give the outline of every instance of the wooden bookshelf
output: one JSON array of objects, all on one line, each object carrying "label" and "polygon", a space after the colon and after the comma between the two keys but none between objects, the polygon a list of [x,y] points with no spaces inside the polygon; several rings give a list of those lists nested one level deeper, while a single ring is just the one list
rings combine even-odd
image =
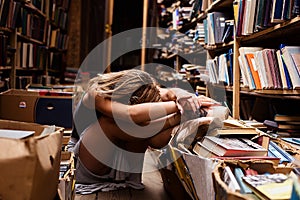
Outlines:
[{"label": "wooden bookshelf", "polygon": [[[60,48],[63,45],[53,42],[51,48],[50,45],[51,40],[58,41],[51,33],[54,29],[68,37],[67,21],[68,9],[70,1],[68,0],[45,0],[35,1],[13,0],[11,2],[14,6],[8,6],[8,0],[3,0],[3,9],[0,15],[0,19],[4,16],[6,16],[5,12],[9,13],[6,19],[3,19],[0,29],[0,34],[7,36],[7,52],[10,51],[7,55],[9,55],[10,66],[4,66],[0,70],[10,70],[9,76],[10,80],[9,84],[11,88],[19,88],[17,81],[18,76],[32,76],[33,83],[39,83],[38,80],[41,80],[42,76],[49,76],[49,70],[57,71],[57,73],[50,73],[57,81],[61,81],[62,76],[60,75],[64,73],[65,66],[64,59],[62,59],[68,50]],[[51,63],[55,63],[55,69],[52,69]],[[60,60],[52,60],[52,54],[55,54],[54,58]],[[26,48],[26,53],[24,53],[23,47]],[[62,57],[57,57],[59,53]],[[5,8],[4,9],[5,5],[9,7]],[[7,78],[2,76],[1,78]]]},{"label": "wooden bookshelf", "polygon": [[[279,43],[285,43],[291,45],[300,45],[300,41],[298,36],[300,32],[300,17],[299,16],[283,21],[283,22],[271,25],[264,29],[246,36],[234,37],[234,41],[233,41],[228,44],[224,44],[210,45],[204,44],[204,48],[207,50],[209,55],[208,58],[214,58],[218,51],[220,52],[224,51],[228,48],[233,48],[233,86],[224,86],[216,84],[209,86],[218,90],[222,89],[226,91],[227,95],[231,95],[232,103],[232,112],[233,118],[239,119],[240,117],[241,95],[250,97],[254,99],[257,98],[264,98],[267,100],[276,99],[284,101],[288,103],[289,100],[294,102],[300,99],[300,90],[290,89],[271,89],[251,90],[247,87],[241,87],[240,80],[240,68],[238,59],[239,53],[239,48],[245,46],[260,46],[264,48],[274,48],[279,47]],[[213,2],[205,13],[208,13],[214,11],[219,11],[223,9],[227,11],[228,6],[233,6],[233,0],[224,0],[222,1],[217,1]]]},{"label": "wooden bookshelf", "polygon": [[[260,47],[263,49],[279,49],[280,44],[285,44],[291,46],[300,46],[300,40],[299,36],[300,32],[300,16],[292,15],[280,22],[272,23],[270,19],[269,23],[266,23],[262,26],[254,26],[253,30],[248,32],[244,32],[238,37],[234,33],[232,41],[225,43],[210,42],[206,40],[197,41],[207,52],[207,59],[214,59],[218,56],[225,54],[232,56],[227,62],[231,62],[230,70],[233,72],[231,78],[233,79],[228,85],[230,86],[225,86],[221,84],[208,84],[209,90],[223,90],[231,101],[232,113],[233,118],[240,119],[241,109],[243,99],[248,98],[256,102],[256,98],[262,98],[268,101],[274,100],[283,101],[287,104],[291,102],[295,103],[295,100],[299,100],[300,96],[300,90],[290,89],[262,89],[258,90],[251,87],[245,87],[242,83],[244,80],[240,77],[244,75],[241,72],[241,68],[238,60],[240,47]],[[207,2],[208,6],[205,10],[201,10],[195,18],[184,24],[181,24],[177,31],[182,33],[194,28],[199,23],[204,23],[204,19],[207,21],[213,12],[222,12],[230,14],[228,18],[232,17],[232,19],[228,19],[228,22],[236,17],[234,13],[235,0],[218,0],[212,1],[206,0],[202,2]],[[235,22],[235,28],[232,32],[236,33],[238,28]],[[181,5],[180,4],[176,4],[176,8]],[[168,10],[172,12],[174,8]],[[173,56],[179,57],[175,54],[172,54]],[[176,63],[178,68],[180,63]],[[196,80],[192,80],[194,85]],[[263,87],[266,88],[273,88],[272,86],[270,87]],[[254,23],[256,19],[254,15]]]}]

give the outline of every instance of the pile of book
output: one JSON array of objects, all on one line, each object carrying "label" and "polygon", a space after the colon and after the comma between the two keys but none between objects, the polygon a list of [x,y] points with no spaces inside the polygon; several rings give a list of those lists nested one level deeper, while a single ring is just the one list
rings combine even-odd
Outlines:
[{"label": "pile of book", "polygon": [[[193,152],[200,157],[208,158],[219,161],[219,166],[213,171],[213,179],[216,185],[216,199],[221,199],[220,194],[225,190],[229,197],[231,195],[244,199],[290,199],[292,195],[299,195],[293,187],[299,187],[298,178],[299,180],[299,174],[295,172],[298,160],[295,156],[300,149],[300,140],[298,144],[299,149],[294,148],[288,149],[288,146],[284,145],[283,141],[289,142],[286,138],[276,139],[253,128],[248,127],[241,127],[237,128],[223,129],[217,131],[215,136],[206,135],[193,146]],[[297,138],[288,138],[295,143]]]},{"label": "pile of book", "polygon": [[278,134],[279,136],[288,137],[299,137],[300,135],[300,115],[284,115],[278,114],[274,116],[274,120],[276,123],[278,130]]},{"label": "pile of book", "polygon": [[[219,165],[213,173],[213,177],[216,184],[216,190],[219,191],[223,189],[227,190],[228,197],[234,197],[240,199],[275,199],[279,200],[298,199],[300,195],[299,190],[299,178],[300,178],[298,169],[275,167],[277,166],[270,166],[270,163],[264,163],[254,162],[252,163],[228,163],[221,165]],[[216,199],[220,199],[220,193],[217,192]],[[226,183],[226,188],[222,187],[222,183]]]}]

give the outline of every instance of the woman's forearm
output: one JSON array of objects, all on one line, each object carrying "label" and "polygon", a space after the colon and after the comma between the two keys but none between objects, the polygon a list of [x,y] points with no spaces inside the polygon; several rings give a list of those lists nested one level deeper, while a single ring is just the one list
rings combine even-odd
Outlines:
[{"label": "woman's forearm", "polygon": [[95,109],[107,116],[110,117],[123,120],[128,122],[132,121],[137,124],[158,119],[166,116],[170,114],[178,112],[177,104],[173,101],[161,102],[145,103],[133,105],[126,105],[121,103],[115,102],[105,98],[98,96],[96,96],[94,104],[95,105]]},{"label": "woman's forearm", "polygon": [[166,116],[171,114],[176,113],[179,111],[175,102],[173,101],[168,101],[166,102],[160,102],[146,103],[128,106],[128,114],[135,123],[141,123],[160,119],[166,117]]}]

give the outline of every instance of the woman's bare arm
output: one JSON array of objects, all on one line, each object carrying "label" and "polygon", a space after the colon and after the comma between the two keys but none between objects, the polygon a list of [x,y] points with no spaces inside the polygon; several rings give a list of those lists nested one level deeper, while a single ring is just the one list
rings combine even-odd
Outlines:
[{"label": "woman's bare arm", "polygon": [[93,107],[100,112],[107,116],[112,118],[121,119],[125,121],[132,121],[138,124],[158,119],[170,114],[178,112],[177,104],[173,101],[147,103],[132,105],[127,105],[120,103],[116,102],[98,95],[91,95],[89,92],[84,99],[84,104],[88,107],[92,109]]}]

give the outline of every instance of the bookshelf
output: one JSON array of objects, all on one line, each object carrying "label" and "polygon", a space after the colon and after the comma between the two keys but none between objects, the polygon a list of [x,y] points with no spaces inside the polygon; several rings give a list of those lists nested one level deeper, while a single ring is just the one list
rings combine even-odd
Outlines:
[{"label": "bookshelf", "polygon": [[[246,48],[259,47],[263,49],[268,49],[281,50],[280,44],[284,44],[288,46],[300,46],[300,40],[299,36],[300,30],[300,18],[299,13],[294,13],[297,9],[284,10],[285,6],[278,7],[282,10],[282,19],[275,19],[275,13],[279,9],[272,9],[272,2],[267,10],[269,14],[270,18],[265,17],[265,23],[261,26],[257,25],[259,21],[256,16],[259,10],[259,5],[266,2],[259,0],[250,2],[258,2],[254,7],[255,12],[251,27],[251,20],[248,27],[247,22],[239,22],[240,19],[244,19],[239,14],[239,3],[247,2],[243,0],[204,0],[195,17],[186,23],[181,24],[176,31],[183,33],[194,28],[197,23],[201,23],[205,24],[213,12],[222,12],[228,15],[227,21],[233,20],[234,24],[233,36],[231,41],[216,43],[206,40],[212,36],[206,35],[205,41],[198,41],[207,52],[207,59],[216,60],[221,55],[230,53],[227,51],[232,50],[231,65],[232,75],[231,82],[225,84],[223,81],[207,84],[208,94],[212,97],[226,101],[230,106],[233,118],[238,119],[246,115],[252,117],[251,113],[255,112],[254,108],[262,111],[268,107],[272,107],[272,114],[270,110],[270,115],[263,115],[268,118],[279,112],[289,112],[287,113],[299,112],[299,108],[300,90],[296,88],[287,88],[282,85],[278,87],[267,86],[260,89],[254,88],[244,83],[245,78],[243,72],[243,66],[239,63],[240,47]],[[267,102],[268,105],[258,106],[262,100]],[[247,114],[243,113],[246,109],[242,107],[247,103]],[[224,90],[221,96],[217,94],[219,90]],[[248,14],[246,21],[251,19],[251,15]],[[278,59],[275,54],[276,61],[278,65]],[[239,29],[244,26],[248,28],[240,29],[240,33]],[[290,1],[294,3],[298,1]],[[276,74],[280,78],[281,75]],[[250,9],[248,12],[251,13]]]},{"label": "bookshelf", "polygon": [[1,41],[2,59],[0,70],[1,83],[0,88],[1,91],[11,88],[25,89],[26,85],[31,83],[44,85],[49,84],[55,84],[63,81],[63,76],[65,68],[65,58],[67,50],[68,34],[68,13],[70,0],[2,0],[0,8],[0,36],[5,38],[5,45]]},{"label": "bookshelf", "polygon": [[[295,114],[299,112],[300,89],[288,89],[267,87],[262,89],[251,88],[245,84],[241,73],[243,63],[239,62],[240,48],[246,47],[277,48],[277,50],[282,42],[288,45],[300,45],[299,32],[300,34],[299,16],[294,16],[279,23],[270,25],[257,32],[250,33],[247,35],[236,36],[237,26],[234,27],[232,41],[224,43],[218,43],[208,42],[205,37],[205,40],[200,42],[207,51],[207,60],[217,61],[215,59],[226,53],[232,57],[225,62],[227,67],[232,67],[232,75],[228,77],[234,80],[224,85],[224,81],[214,82],[209,81],[206,85],[209,96],[221,102],[226,101],[231,111],[231,115],[236,119],[248,119],[253,118],[260,122],[267,120],[272,114],[273,118],[275,114],[289,112]],[[232,19],[236,19],[235,14],[234,0],[224,0],[208,1],[204,0],[208,6],[185,27],[183,24],[178,30],[185,30],[191,27],[191,23],[205,23],[212,12],[219,11],[232,12]],[[224,195],[224,191],[230,191],[224,187],[225,184],[219,175],[213,176],[216,181],[218,177],[221,183],[214,188],[216,193],[216,199],[221,199],[221,195]],[[265,110],[274,106],[273,113],[266,113]],[[239,193],[238,200],[243,198]],[[267,2],[264,0],[258,0],[258,2]],[[265,166],[259,169],[266,169]],[[260,161],[260,165],[265,164]],[[221,172],[217,168],[216,172]],[[198,182],[194,178],[194,183]],[[248,2],[255,2],[246,0]],[[229,53],[231,49],[232,54]],[[222,167],[224,167],[223,163],[222,161]]]}]

